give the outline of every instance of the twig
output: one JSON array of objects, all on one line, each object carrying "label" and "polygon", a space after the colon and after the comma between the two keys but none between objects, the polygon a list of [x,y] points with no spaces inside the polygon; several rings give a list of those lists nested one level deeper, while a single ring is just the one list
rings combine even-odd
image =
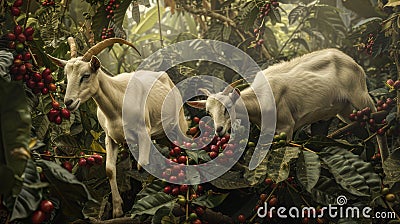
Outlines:
[{"label": "twig", "polygon": [[335,131],[326,137],[331,138],[333,138],[338,136],[342,134],[351,130],[357,126],[358,126],[358,122],[356,121],[354,121],[341,128]]},{"label": "twig", "polygon": [[215,19],[217,19],[223,22],[225,22],[230,26],[234,28],[237,28],[237,26],[235,22],[229,18],[213,11],[202,9],[196,9],[188,6],[181,2],[183,8],[187,11],[193,14],[199,15],[203,15],[211,17]]},{"label": "twig", "polygon": [[163,42],[162,29],[161,18],[160,9],[160,5],[159,0],[157,0],[157,6],[158,14],[159,30],[160,39],[161,47],[162,49],[164,46]]},{"label": "twig", "polygon": [[313,153],[317,154],[317,152],[315,152],[308,148],[303,146],[304,145],[295,144],[297,143],[290,143],[292,142],[288,143],[289,145],[297,147],[301,147],[300,148]]},{"label": "twig", "polygon": [[31,1],[32,0],[28,0],[27,5],[26,11],[25,14],[25,18],[23,27],[25,30],[29,16],[29,12]]}]

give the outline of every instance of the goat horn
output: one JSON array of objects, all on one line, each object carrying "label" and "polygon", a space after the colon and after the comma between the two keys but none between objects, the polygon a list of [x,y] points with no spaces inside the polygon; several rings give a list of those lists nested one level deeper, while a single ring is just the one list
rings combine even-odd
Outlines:
[{"label": "goat horn", "polygon": [[224,89],[222,93],[226,95],[229,94],[230,91],[237,86],[242,82],[243,82],[243,79],[238,79],[240,80],[237,80],[230,84]]},{"label": "goat horn", "polygon": [[113,45],[115,43],[125,44],[130,46],[140,55],[141,55],[140,53],[135,46],[131,43],[121,38],[109,38],[98,43],[94,46],[92,47],[83,55],[82,60],[85,61],[90,61],[91,57],[94,55],[96,55],[109,46]]},{"label": "goat horn", "polygon": [[76,58],[77,56],[77,52],[76,43],[73,37],[68,37],[67,41],[70,47],[70,50],[71,58]]}]

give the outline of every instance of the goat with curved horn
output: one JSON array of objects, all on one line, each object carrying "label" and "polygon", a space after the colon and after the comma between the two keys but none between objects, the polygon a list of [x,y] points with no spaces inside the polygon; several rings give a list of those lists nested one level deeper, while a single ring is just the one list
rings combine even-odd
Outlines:
[{"label": "goat with curved horn", "polygon": [[83,55],[82,60],[87,62],[90,61],[91,57],[98,54],[103,50],[108,47],[114,44],[115,43],[125,44],[131,47],[140,55],[141,55],[137,48],[131,43],[121,38],[110,38],[100,42],[93,46]]},{"label": "goat with curved horn", "polygon": [[[132,43],[120,38],[111,38],[98,43],[92,47],[81,57],[74,58],[76,52],[71,45],[71,59],[67,61],[59,59],[49,56],[54,63],[64,68],[64,72],[67,78],[67,84],[64,102],[68,109],[72,111],[77,109],[80,105],[92,97],[97,105],[97,115],[99,122],[105,133],[106,153],[106,173],[109,179],[112,197],[113,217],[118,217],[123,215],[122,205],[123,201],[118,190],[116,164],[118,153],[118,144],[122,144],[126,143],[126,137],[123,130],[122,111],[124,97],[129,81],[135,79],[135,81],[142,77],[150,78],[155,80],[144,104],[146,108],[145,129],[142,126],[134,130],[133,136],[145,136],[148,138],[138,138],[137,141],[139,150],[138,165],[148,165],[150,161],[149,157],[151,141],[147,136],[150,132],[152,139],[157,139],[164,138],[165,134],[162,120],[162,107],[163,103],[170,105],[182,104],[180,95],[172,98],[167,99],[166,97],[175,86],[167,74],[163,72],[142,71],[128,73],[124,73],[111,77],[102,70],[100,61],[95,55],[99,53],[107,47],[115,43],[127,44],[133,48],[139,53]],[[172,113],[176,116],[175,123],[170,124],[175,127],[179,127],[182,133],[185,133],[188,129],[186,120],[183,112],[183,108],[179,108]],[[146,89],[141,82],[134,82],[137,88],[133,94],[142,99],[146,99],[143,89]],[[131,113],[133,118],[138,118],[144,115],[138,110]],[[134,101],[132,105],[142,105],[141,103]],[[71,38],[67,43],[73,43]]]},{"label": "goat with curved horn", "polygon": [[[337,116],[346,123],[350,123],[348,116],[354,108],[358,110],[368,107],[375,113],[376,108],[367,88],[365,71],[351,57],[336,49],[326,49],[307,54],[287,62],[283,62],[269,67],[256,75],[255,80],[259,77],[264,76],[261,80],[265,79],[269,82],[275,101],[270,104],[275,103],[277,119],[276,128],[276,133],[286,132],[288,141],[292,139],[294,132],[303,126],[322,120],[326,120]],[[268,94],[268,90],[263,82],[254,81],[250,86],[241,91],[240,96],[247,110],[241,110],[239,106],[237,112],[233,106],[231,115],[225,115],[225,106],[220,102],[229,102],[234,106],[238,98],[234,96],[232,87],[238,83],[233,83],[222,92],[208,95],[207,100],[190,101],[186,103],[193,107],[207,110],[213,118],[218,135],[222,136],[231,129],[231,121],[236,119],[236,115],[247,113],[250,121],[260,127],[263,133],[268,127],[262,124],[261,113],[268,111],[268,107],[261,108],[255,92]],[[387,148],[385,137],[377,135],[377,141],[380,149]]]}]

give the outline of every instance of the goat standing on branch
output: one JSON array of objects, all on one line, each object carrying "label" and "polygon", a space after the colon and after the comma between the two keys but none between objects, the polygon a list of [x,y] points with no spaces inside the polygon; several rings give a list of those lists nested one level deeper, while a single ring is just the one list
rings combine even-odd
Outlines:
[{"label": "goat standing on branch", "polygon": [[[261,108],[254,92],[264,92],[266,88],[262,82],[257,82],[257,77],[264,75],[271,87],[275,99],[276,109],[276,132],[286,132],[289,140],[292,139],[294,131],[307,124],[311,124],[321,120],[326,120],[336,115],[346,123],[350,123],[349,116],[354,108],[359,109],[370,107],[372,112],[376,111],[374,103],[368,92],[366,84],[366,76],[362,68],[351,57],[336,49],[326,49],[307,54],[287,62],[283,62],[272,66],[258,74],[251,86],[240,92],[238,89],[233,89],[234,85],[230,85],[222,92],[214,94],[208,93],[208,100],[192,101],[187,103],[192,107],[204,109],[213,117],[217,135],[222,136],[231,128],[231,120],[235,120],[235,114],[239,114],[244,111],[237,108],[235,113],[226,114],[224,105],[234,105],[238,97],[231,97],[239,94],[245,105],[250,121],[263,129],[261,122]],[[378,138],[378,144],[382,145],[382,139]]]},{"label": "goat standing on branch", "polygon": [[[116,164],[118,152],[118,144],[126,142],[123,128],[122,115],[124,95],[128,85],[129,80],[133,77],[140,76],[135,73],[123,73],[113,77],[109,76],[102,71],[100,62],[96,55],[109,46],[115,43],[127,44],[137,50],[131,43],[119,38],[110,38],[99,43],[88,50],[82,57],[72,58],[67,61],[48,56],[59,66],[64,67],[64,72],[67,78],[67,87],[64,102],[68,109],[72,110],[76,110],[79,106],[90,98],[93,98],[98,107],[97,112],[98,120],[106,135],[105,139],[107,156],[106,161],[106,172],[110,182],[113,204],[113,217],[117,217],[123,215],[122,206],[123,202],[118,190],[116,178]],[[139,150],[139,154],[138,165],[147,165],[149,162],[150,138],[140,138],[140,136],[150,134],[152,138],[158,139],[165,137],[163,127],[159,127],[162,123],[161,112],[163,103],[168,93],[175,86],[166,73],[146,71],[140,74],[150,76],[155,80],[149,94],[148,99],[145,103],[146,110],[145,119],[145,128],[141,128],[137,131]],[[178,123],[181,131],[187,131],[187,126],[182,107],[178,113],[179,119],[174,121]],[[76,56],[75,48],[71,47],[71,56]],[[133,118],[143,116],[143,114],[132,114]],[[69,39],[70,46],[74,46],[72,39]],[[142,83],[134,83],[138,86]],[[137,95],[142,94],[139,91]],[[179,101],[176,97],[174,100]]]}]

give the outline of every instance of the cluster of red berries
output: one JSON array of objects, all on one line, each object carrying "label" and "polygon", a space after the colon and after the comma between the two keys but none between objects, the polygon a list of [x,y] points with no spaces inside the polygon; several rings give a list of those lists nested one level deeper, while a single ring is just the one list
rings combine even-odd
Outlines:
[{"label": "cluster of red berries", "polygon": [[387,86],[392,90],[400,90],[400,80],[393,81],[392,79],[388,79],[386,83]]},{"label": "cluster of red berries", "polygon": [[28,75],[25,75],[24,80],[26,82],[26,86],[33,90],[31,91],[36,94],[42,93],[44,95],[48,94],[51,90],[51,92],[55,92],[57,90],[57,86],[54,83],[54,82],[51,69],[45,68],[41,73],[37,71],[32,70]]},{"label": "cluster of red berries", "polygon": [[254,33],[256,37],[257,41],[255,42],[256,46],[260,46],[264,43],[264,39],[263,38],[259,38],[261,37],[263,33],[263,29],[257,28],[255,28],[254,31]]},{"label": "cluster of red berries", "polygon": [[174,141],[171,146],[169,155],[171,161],[176,163],[185,164],[188,162],[188,157],[186,156],[185,149],[192,149],[196,148],[200,145],[205,146],[200,149],[207,152],[211,159],[221,156],[221,163],[227,162],[229,158],[233,156],[236,145],[228,143],[230,139],[230,135],[226,134],[225,136],[221,137],[214,135],[212,127],[207,124],[203,121],[199,121],[201,120],[197,117],[193,117],[193,124],[196,124],[188,130],[187,134],[194,136],[194,137],[198,135],[200,131],[199,128],[205,131],[201,137],[195,138],[193,143],[184,141],[181,143]]},{"label": "cluster of red berries", "polygon": [[111,27],[109,28],[103,28],[101,35],[101,37],[103,40],[106,39],[110,38],[115,37],[114,29]]},{"label": "cluster of red berries", "polygon": [[19,25],[14,26],[14,32],[7,33],[7,39],[10,41],[8,47],[15,50],[14,60],[12,65],[10,69],[10,73],[14,81],[24,80],[27,87],[31,89],[33,93],[37,94],[41,93],[45,95],[49,93],[49,91],[56,91],[56,85],[52,82],[54,82],[50,69],[46,68],[41,73],[33,66],[32,62],[33,56],[28,50],[24,42],[33,40],[34,29],[32,27],[28,27],[24,29]]},{"label": "cluster of red berries", "polygon": [[[382,118],[376,117],[371,116],[371,108],[367,107],[363,109],[358,111],[354,110],[349,116],[350,121],[357,121],[360,125],[361,127],[365,127],[367,123],[368,123],[370,131],[375,132],[377,132],[377,134],[382,135],[386,132],[387,128],[387,123],[386,119]],[[376,105],[377,107],[377,111],[390,111],[395,105],[396,101],[391,98],[386,98],[388,99],[384,99],[378,100],[378,101]]]},{"label": "cluster of red berries", "polygon": [[395,100],[391,98],[387,98],[386,100],[384,99],[378,100],[377,103],[377,111],[389,111],[394,107],[396,102]]},{"label": "cluster of red berries", "polygon": [[50,215],[54,209],[54,206],[52,202],[48,200],[42,200],[40,204],[40,205],[39,209],[35,211],[31,217],[31,220],[33,224],[40,224],[44,222],[50,218]]},{"label": "cluster of red berries", "polygon": [[16,0],[13,4],[11,8],[10,9],[12,15],[15,16],[19,16],[21,14],[21,10],[20,8],[23,4],[23,0]]},{"label": "cluster of red berries", "polygon": [[265,39],[261,38],[264,32],[264,22],[265,24],[264,18],[268,16],[271,10],[272,10],[277,7],[279,7],[279,2],[276,0],[270,0],[272,1],[267,1],[264,5],[260,7],[259,12],[259,19],[262,20],[261,24],[259,27],[254,29],[254,35],[256,36],[256,40],[251,42],[254,46],[255,47],[263,45]]},{"label": "cluster of red berries", "polygon": [[32,41],[33,39],[34,29],[31,27],[26,27],[25,29],[21,26],[20,25],[16,25],[14,28],[14,32],[11,32],[7,34],[7,39],[10,41],[8,46],[10,49],[14,49],[18,51],[18,52],[22,52],[25,48],[24,44],[25,44],[26,41]]},{"label": "cluster of red berries", "polygon": [[98,164],[96,165],[101,165],[103,162],[103,158],[102,156],[98,154],[94,154],[88,157],[83,157],[85,154],[84,152],[80,152],[80,156],[82,156],[82,158],[79,159],[78,164],[81,167],[89,167],[87,168],[93,167],[91,166]]},{"label": "cluster of red berries", "polygon": [[276,0],[270,0],[272,1],[267,1],[260,9],[259,14],[259,18],[262,19],[267,16],[268,16],[268,15],[272,9],[272,7],[277,8],[275,7],[279,7],[279,2]]},{"label": "cluster of red berries", "polygon": [[[368,123],[370,131],[375,132],[377,132],[377,134],[382,135],[384,134],[386,130],[384,127],[386,125],[386,121],[385,119],[379,120],[375,118],[371,117],[371,109],[368,107],[365,108],[359,111],[355,110],[349,115],[349,119],[352,121],[357,121],[360,125],[361,127],[365,127],[367,123]],[[382,100],[383,101],[378,101],[378,110],[386,110],[389,108],[387,103],[386,102]],[[389,98],[391,100],[387,101],[389,102],[392,100]]]},{"label": "cluster of red berries", "polygon": [[[204,194],[204,189],[202,185],[197,185],[197,189],[196,190],[192,189],[187,185],[183,184],[185,185],[168,185],[164,187],[163,192],[170,195],[177,196],[178,200],[178,204],[182,206],[186,209],[185,205],[190,204],[189,209],[189,215],[188,219],[193,224],[195,224],[208,223],[199,219],[204,213],[205,212],[204,207],[191,204],[190,202],[195,199]],[[193,192],[189,197],[189,202],[186,198],[186,195],[189,190],[193,190]]]},{"label": "cluster of red berries", "polygon": [[367,42],[365,46],[365,50],[367,54],[372,55],[372,50],[374,43],[374,36],[373,34],[369,34]]},{"label": "cluster of red berries", "polygon": [[69,119],[70,117],[70,111],[66,108],[62,108],[58,102],[54,100],[53,102],[52,100],[52,109],[48,112],[47,116],[50,122],[52,122],[59,125],[60,124],[61,124],[63,119]]},{"label": "cluster of red berries", "polygon": [[45,0],[42,2],[42,6],[54,6],[55,5],[55,1],[51,0]]},{"label": "cluster of red berries", "polygon": [[107,19],[115,18],[114,17],[114,10],[118,9],[119,8],[119,4],[115,2],[117,1],[115,0],[110,0],[108,4],[105,9],[107,13]]},{"label": "cluster of red berries", "polygon": [[371,108],[367,107],[359,111],[355,110],[349,115],[349,119],[352,121],[356,121],[359,122],[362,127],[365,127],[367,120],[368,122],[371,114]]}]

